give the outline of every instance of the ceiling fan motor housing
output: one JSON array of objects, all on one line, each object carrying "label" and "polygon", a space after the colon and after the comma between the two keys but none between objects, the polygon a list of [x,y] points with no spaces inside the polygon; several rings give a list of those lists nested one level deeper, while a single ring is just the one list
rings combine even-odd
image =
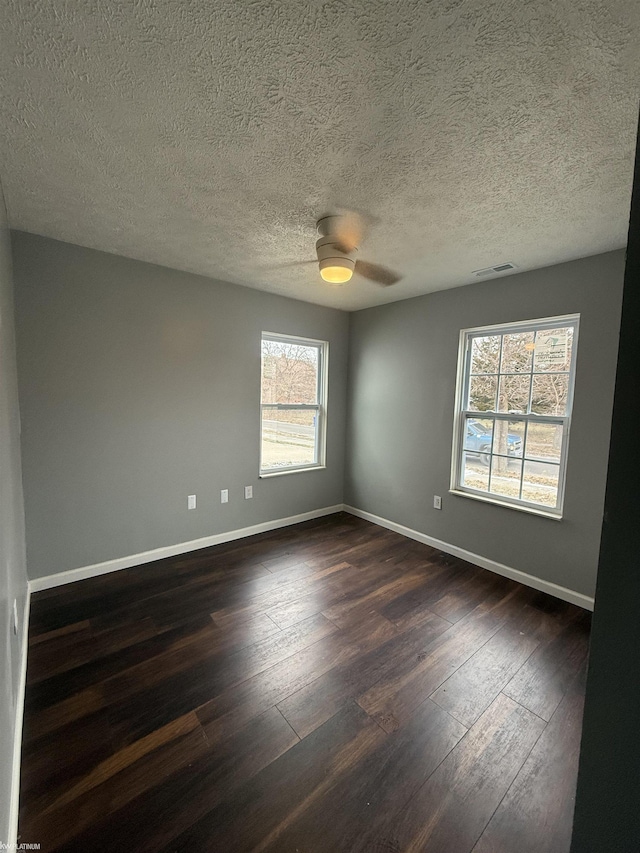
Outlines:
[{"label": "ceiling fan motor housing", "polygon": [[[322,217],[317,223],[317,231],[321,237],[315,242],[321,278],[331,284],[344,284],[350,280],[356,267],[356,256],[363,234],[363,227],[360,219],[356,214],[344,215],[333,214]],[[357,260],[359,276],[383,286],[390,286],[401,280],[402,276],[378,264]]]},{"label": "ceiling fan motor housing", "polygon": [[338,238],[332,234],[321,238],[317,240],[316,247],[320,270],[332,266],[343,266],[353,271],[355,266],[355,257],[357,253],[357,249],[347,252],[339,245]]}]

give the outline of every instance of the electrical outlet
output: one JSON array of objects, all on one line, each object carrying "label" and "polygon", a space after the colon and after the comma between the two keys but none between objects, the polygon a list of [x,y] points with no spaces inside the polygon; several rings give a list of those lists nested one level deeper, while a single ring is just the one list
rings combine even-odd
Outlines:
[{"label": "electrical outlet", "polygon": [[18,600],[14,599],[13,604],[13,634],[17,636],[19,627],[18,618],[17,601]]},{"label": "electrical outlet", "polygon": [[228,503],[229,501],[229,491],[228,489],[224,489],[222,490],[221,491],[221,503]]},{"label": "electrical outlet", "polygon": [[249,485],[244,487],[244,493],[245,499],[252,499],[253,495],[253,489],[252,485]]},{"label": "electrical outlet", "polygon": [[191,510],[196,508],[196,495],[189,495],[188,498],[188,509]]},{"label": "electrical outlet", "polygon": [[435,509],[440,510],[442,509],[442,500],[441,496],[437,495],[434,495],[433,501],[433,505]]}]

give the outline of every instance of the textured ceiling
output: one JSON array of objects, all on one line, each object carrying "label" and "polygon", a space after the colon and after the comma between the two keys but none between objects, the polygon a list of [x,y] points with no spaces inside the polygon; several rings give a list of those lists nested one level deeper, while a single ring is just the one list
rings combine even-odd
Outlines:
[{"label": "textured ceiling", "polygon": [[[635,0],[332,0],[191,0],[4,0],[0,56],[2,175],[12,227],[323,304],[353,309],[472,282],[471,271],[508,260],[526,270],[623,246],[626,239],[640,73],[640,4]],[[359,255],[404,273],[401,283],[385,289],[359,278],[339,289],[322,283],[315,266],[269,269],[275,265],[314,257],[315,218],[338,205],[367,213],[371,223]]]}]

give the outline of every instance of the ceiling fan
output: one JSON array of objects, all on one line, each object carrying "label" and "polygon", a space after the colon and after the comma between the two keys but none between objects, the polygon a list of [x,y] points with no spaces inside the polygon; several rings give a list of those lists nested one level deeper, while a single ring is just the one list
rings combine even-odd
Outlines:
[{"label": "ceiling fan", "polygon": [[316,222],[319,238],[316,243],[317,261],[303,261],[280,265],[281,268],[308,264],[318,262],[321,278],[327,283],[339,285],[348,282],[355,273],[382,286],[391,286],[401,280],[402,276],[386,267],[356,258],[357,253],[364,234],[363,218],[358,214],[349,212],[324,216]]}]

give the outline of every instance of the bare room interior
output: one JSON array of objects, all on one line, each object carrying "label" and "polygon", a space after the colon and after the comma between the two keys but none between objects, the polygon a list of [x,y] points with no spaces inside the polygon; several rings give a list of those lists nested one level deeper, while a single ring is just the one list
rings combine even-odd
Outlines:
[{"label": "bare room interior", "polygon": [[6,849],[176,853],[636,853],[640,847],[638,714],[640,555],[636,490],[640,308],[640,196],[634,187],[640,70],[640,5],[632,0],[369,2],[144,0],[128,3],[7,0],[0,11],[0,633],[3,661],[0,709],[0,840]]}]

